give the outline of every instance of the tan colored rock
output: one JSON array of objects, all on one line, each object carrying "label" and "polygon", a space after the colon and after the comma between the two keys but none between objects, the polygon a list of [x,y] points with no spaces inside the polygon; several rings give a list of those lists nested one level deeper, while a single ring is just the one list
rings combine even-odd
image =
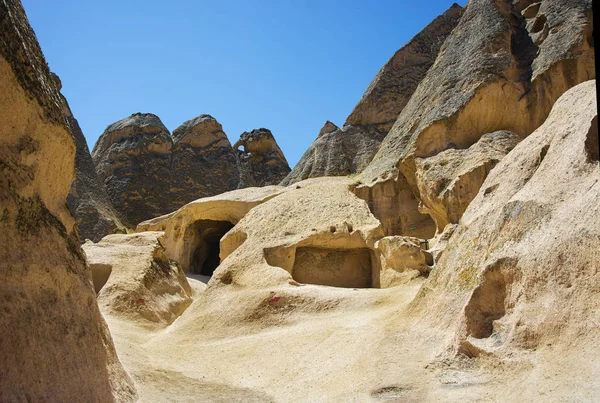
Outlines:
[{"label": "tan colored rock", "polygon": [[[449,350],[472,357],[492,356],[507,365],[510,358],[525,354],[535,358],[537,368],[548,368],[563,354],[568,355],[560,366],[586,368],[591,346],[595,346],[600,334],[595,324],[600,320],[598,298],[597,266],[600,261],[600,226],[598,208],[600,199],[595,81],[589,81],[570,90],[559,99],[546,122],[512,151],[493,169],[462,218],[444,253],[430,275],[428,289],[437,289],[436,293],[422,292],[416,301],[414,314],[424,317],[441,327],[449,326],[455,332]],[[507,391],[506,400],[537,399],[536,392],[515,388]],[[562,382],[576,382],[579,388],[591,380],[573,380],[571,375],[561,372]],[[447,308],[442,317],[430,310],[444,300]],[[545,398],[560,400],[568,390],[558,389]],[[527,382],[543,382],[541,373],[533,371]],[[530,366],[522,358],[521,365]]]},{"label": "tan colored rock", "polygon": [[318,138],[319,137],[323,136],[323,135],[334,131],[339,129],[340,128],[333,123],[328,120],[326,122],[319,132]]},{"label": "tan colored rock", "polygon": [[163,232],[145,232],[140,234],[120,235],[110,235],[105,237],[98,243],[87,242],[82,246],[91,269],[100,308],[104,314],[120,317],[126,317],[132,320],[142,318],[154,324],[167,325],[173,322],[192,302],[192,290],[183,272],[174,261],[168,259],[159,240]]},{"label": "tan colored rock", "polygon": [[433,258],[430,253],[424,250],[420,239],[407,237],[395,236],[381,238],[374,246],[380,254],[380,262],[381,266],[380,283],[381,288],[393,287],[399,285],[404,284],[420,276],[428,276],[433,264]]},{"label": "tan colored rock", "polygon": [[[200,199],[190,203],[173,213],[140,223],[137,228],[137,232],[150,231],[164,231],[165,235],[161,242],[164,246],[168,257],[178,262],[181,269],[185,272],[210,275],[216,267],[214,263],[226,257],[246,239],[242,237],[230,237],[227,242],[219,244],[222,237],[254,207],[274,197],[282,192],[284,188],[277,186],[269,186],[260,188],[250,188],[228,192],[212,197]],[[210,265],[203,269],[205,263]]]},{"label": "tan colored rock", "polygon": [[385,235],[390,236],[403,234],[407,236],[428,239],[434,236],[436,231],[436,225],[430,216],[419,208],[420,202],[416,197],[404,177],[400,176],[395,180],[385,180],[366,185],[359,180],[354,183],[353,192],[367,203],[374,216],[381,222]]},{"label": "tan colored rock", "polygon": [[428,158],[450,148],[466,149],[473,145],[485,134],[500,130],[508,130],[524,138],[543,123],[556,99],[569,88],[595,76],[591,16],[591,2],[586,0],[563,1],[559,0],[544,0],[539,9],[544,16],[549,30],[548,38],[538,39],[536,24],[530,25],[521,14],[525,3],[506,0],[495,2],[484,0],[472,0],[466,8],[457,27],[444,43],[437,59],[404,108],[370,164],[363,172],[360,179],[371,188],[381,187],[384,181],[405,182],[397,177],[403,175],[418,201],[422,200],[416,178],[416,158]]},{"label": "tan colored rock", "polygon": [[0,84],[0,164],[2,171],[0,178],[0,268],[2,275],[0,290],[0,401],[12,402],[33,401],[68,401],[107,402],[118,401],[127,402],[136,400],[136,392],[132,382],[118,360],[109,331],[97,307],[89,269],[86,265],[74,228],[74,221],[66,205],[66,198],[74,177],[75,143],[61,105],[60,95],[21,4],[16,0],[0,1]]},{"label": "tan colored rock", "polygon": [[520,137],[510,132],[500,131],[483,135],[476,143],[467,149],[448,149],[428,158],[415,158],[416,174],[416,180],[422,205],[420,211],[431,216],[436,223],[437,231],[441,232],[449,223],[456,224],[470,203],[477,194],[482,184],[492,168],[511,150],[519,143]]}]

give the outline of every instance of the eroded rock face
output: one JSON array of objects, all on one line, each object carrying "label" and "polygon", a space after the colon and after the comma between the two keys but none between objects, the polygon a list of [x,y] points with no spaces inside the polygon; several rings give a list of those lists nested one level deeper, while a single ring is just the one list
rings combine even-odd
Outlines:
[{"label": "eroded rock face", "polygon": [[559,351],[564,347],[571,351],[569,361],[587,360],[576,345],[587,346],[600,336],[594,324],[599,320],[597,264],[600,260],[600,224],[597,213],[600,197],[598,153],[597,136],[597,120],[595,82],[589,81],[570,90],[558,100],[546,122],[536,131],[514,148],[490,173],[476,197],[469,206],[430,277],[429,289],[437,289],[436,293],[421,292],[414,307],[420,309],[433,306],[443,300],[448,302],[444,317],[425,313],[434,323],[452,326],[456,333],[451,350],[472,357],[491,354],[500,357],[526,350],[543,356],[545,350]]},{"label": "eroded rock face", "polygon": [[[76,145],[75,168],[75,177],[67,198],[69,208],[75,219],[79,238],[82,243],[87,239],[97,242],[107,234],[116,233],[124,233],[126,230],[113,207],[110,200],[97,176],[92,158],[89,151],[86,140],[79,125],[72,112],[65,97],[60,93],[63,110]],[[61,89],[62,84],[58,76],[51,73],[59,90]]]},{"label": "eroded rock face", "polygon": [[391,287],[407,283],[412,280],[420,276],[427,276],[433,265],[433,258],[431,254],[423,249],[424,245],[421,245],[422,240],[417,238],[404,237],[398,236],[383,237],[375,244],[379,257],[381,266],[380,283],[381,288]]},{"label": "eroded rock face", "polygon": [[[239,181],[238,188],[273,185],[280,183],[290,172],[290,168],[284,155],[275,140],[272,134],[268,129],[261,128],[248,132],[244,132],[234,146],[237,152],[239,175]],[[239,149],[243,146],[243,150]]]},{"label": "eroded rock face", "polygon": [[[269,185],[279,183],[290,170],[286,160],[270,131],[264,128],[243,133],[233,149],[219,122],[209,115],[202,115],[185,122],[174,131],[172,137],[156,115],[138,113],[109,126],[99,139],[92,154],[98,175],[118,212],[124,217],[124,222],[131,228],[143,221],[172,212],[196,199],[212,196],[238,188]],[[243,146],[246,150],[236,150]]]},{"label": "eroded rock face", "polygon": [[168,259],[159,241],[163,232],[146,232],[139,234],[105,236],[99,243],[87,242],[82,246],[93,275],[95,289],[98,295],[98,303],[103,313],[135,320],[142,318],[153,324],[167,325],[173,322],[192,302],[192,290],[183,272],[174,261]]},{"label": "eroded rock face", "polygon": [[162,210],[162,214],[174,211],[193,200],[203,197],[211,196],[237,188],[239,178],[235,153],[220,123],[210,115],[201,115],[191,120],[187,121],[173,131],[173,141],[170,188],[169,193],[163,196],[167,199],[167,211]]},{"label": "eroded rock face", "polygon": [[221,238],[253,208],[281,193],[284,189],[278,186],[267,186],[260,188],[253,188],[237,190],[206,198],[199,199],[188,204],[176,212],[140,223],[137,228],[137,232],[152,231],[164,231],[165,235],[161,242],[164,246],[168,257],[178,262],[183,271],[200,274],[211,275],[215,267],[204,267],[204,263],[210,263],[209,258],[223,260],[245,241],[245,236],[230,236],[226,242],[221,242]]},{"label": "eroded rock face", "polygon": [[145,219],[163,214],[170,210],[168,195],[170,191],[172,140],[169,132],[156,115],[137,113],[108,126],[95,145],[92,155],[99,179],[103,184],[115,208],[120,214],[125,224],[131,227]]},{"label": "eroded rock face", "polygon": [[511,150],[519,143],[520,137],[508,131],[500,131],[486,134],[473,145],[467,149],[448,149],[428,158],[415,158],[417,184],[421,201],[420,211],[431,216],[436,223],[437,232],[442,232],[448,223],[456,224],[470,203],[477,194],[482,184],[492,168]]},{"label": "eroded rock face", "polygon": [[67,118],[62,111],[60,95],[20,3],[12,0],[0,2],[0,83],[0,165],[4,168],[0,180],[0,269],[3,275],[0,290],[3,308],[0,313],[0,401],[71,401],[76,396],[86,401],[135,401],[136,393],[133,385],[117,358],[108,329],[97,307],[90,274],[74,230],[75,221],[67,209],[66,200],[74,176],[76,147]]},{"label": "eroded rock face", "polygon": [[321,130],[318,137],[309,148],[282,184],[287,185],[307,178],[325,176],[343,176],[360,172],[368,165],[396,119],[435,60],[442,44],[458,22],[463,8],[455,4],[433,21],[405,45],[385,64],[372,81],[341,129],[328,121]]},{"label": "eroded rock face", "polygon": [[382,186],[383,182],[391,180],[402,182],[397,176],[403,176],[414,194],[416,200],[426,199],[428,195],[421,195],[417,181],[416,159],[432,157],[448,149],[468,149],[485,134],[500,130],[508,130],[522,137],[529,135],[544,121],[557,98],[569,88],[595,76],[591,16],[591,0],[546,0],[531,10],[532,2],[472,0],[466,8],[457,27],[445,42],[436,61],[400,114],[376,155],[362,174],[361,180],[371,187]]}]

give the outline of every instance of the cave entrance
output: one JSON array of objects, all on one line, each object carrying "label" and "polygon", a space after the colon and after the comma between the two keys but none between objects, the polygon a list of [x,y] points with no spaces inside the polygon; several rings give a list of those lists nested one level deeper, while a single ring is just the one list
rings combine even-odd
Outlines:
[{"label": "cave entrance", "polygon": [[227,221],[202,220],[194,223],[194,229],[196,241],[195,246],[191,252],[191,259],[189,268],[190,272],[210,277],[214,272],[220,263],[220,240],[234,225]]}]

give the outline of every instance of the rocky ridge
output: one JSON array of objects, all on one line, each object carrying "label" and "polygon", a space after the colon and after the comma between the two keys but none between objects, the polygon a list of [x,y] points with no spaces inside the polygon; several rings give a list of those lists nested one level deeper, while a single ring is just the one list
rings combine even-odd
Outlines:
[{"label": "rocky ridge", "polygon": [[398,116],[435,60],[444,41],[457,24],[463,9],[455,3],[445,12],[433,21],[393,55],[372,80],[365,92],[340,129],[328,120],[321,130],[318,137],[311,145],[291,172],[281,184],[288,185],[307,178],[325,176],[343,176],[361,172],[369,163]]},{"label": "rocky ridge", "polygon": [[[287,162],[270,131],[262,129],[244,133],[233,148],[219,122],[210,115],[201,115],[182,124],[171,134],[156,115],[138,113],[108,126],[96,144],[92,153],[97,172],[114,206],[130,228],[145,220],[171,212],[196,199],[211,196],[240,187],[261,186],[277,183],[290,171]],[[246,146],[246,151],[236,150],[241,145]]]}]

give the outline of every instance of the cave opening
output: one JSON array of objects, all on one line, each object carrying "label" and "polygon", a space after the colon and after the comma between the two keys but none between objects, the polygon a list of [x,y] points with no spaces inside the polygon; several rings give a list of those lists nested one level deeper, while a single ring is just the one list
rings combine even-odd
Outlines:
[{"label": "cave opening", "polygon": [[189,268],[190,272],[210,277],[214,272],[220,263],[220,240],[234,225],[227,221],[201,220],[194,224],[194,230],[196,241],[191,253],[191,258]]}]

